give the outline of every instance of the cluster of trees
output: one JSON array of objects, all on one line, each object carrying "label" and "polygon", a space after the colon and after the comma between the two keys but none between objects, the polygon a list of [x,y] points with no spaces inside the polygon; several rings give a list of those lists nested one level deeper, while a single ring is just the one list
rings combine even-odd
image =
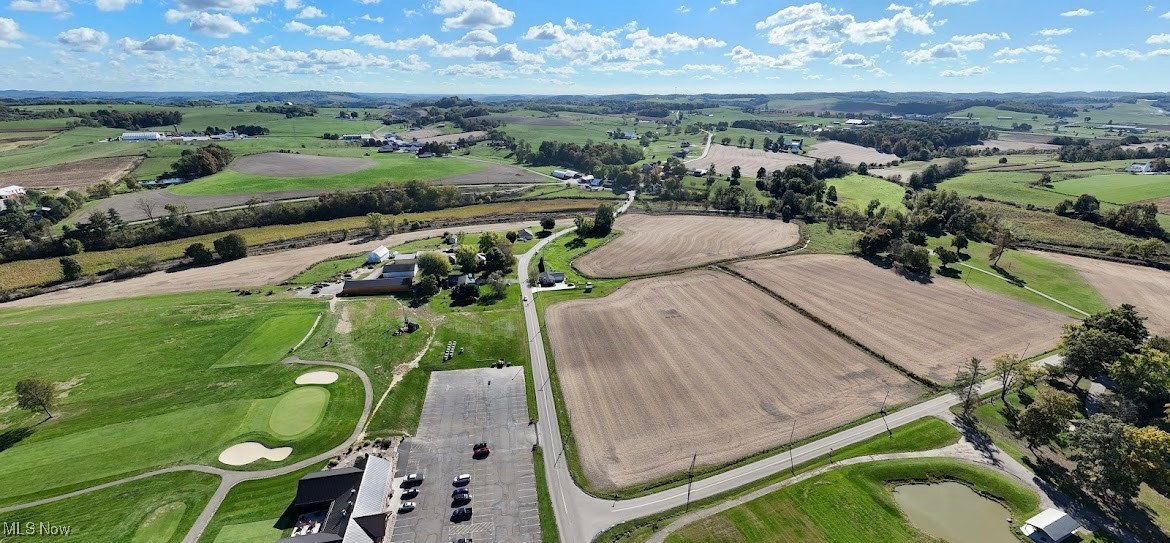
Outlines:
[{"label": "cluster of trees", "polygon": [[1121,148],[1122,142],[1116,142],[1097,146],[1073,144],[1062,146],[1059,151],[1059,161],[1072,163],[1097,161],[1118,160],[1161,159],[1170,158],[1170,146],[1160,145],[1148,148],[1140,147],[1133,149]]},{"label": "cluster of trees", "polygon": [[564,165],[584,171],[596,171],[604,165],[629,165],[644,159],[644,154],[640,147],[611,143],[587,143],[583,145],[575,143],[564,143],[546,140],[534,151],[528,143],[523,141],[513,144],[514,158],[519,162],[535,165]]},{"label": "cluster of trees", "polygon": [[73,108],[67,108],[59,107],[55,110],[31,110],[18,108],[0,104],[0,121],[10,121],[36,119],[74,117],[76,114]]},{"label": "cluster of trees", "polygon": [[133,130],[145,127],[175,125],[180,124],[183,117],[181,111],[134,111],[124,112],[116,110],[101,109],[88,113],[77,114],[85,124],[94,124],[106,127]]},{"label": "cluster of trees", "polygon": [[180,158],[172,164],[170,175],[186,179],[191,179],[208,176],[223,170],[233,160],[234,156],[230,150],[220,145],[212,144],[194,150],[186,149],[182,151]]},{"label": "cluster of trees", "polygon": [[439,156],[450,154],[451,150],[445,143],[433,142],[428,142],[423,144],[419,152],[422,153],[432,153]]},{"label": "cluster of trees", "polygon": [[832,227],[842,223],[854,229],[864,228],[863,234],[857,241],[857,252],[868,257],[879,257],[884,253],[895,265],[914,273],[930,273],[929,254],[925,246],[929,237],[938,237],[949,233],[956,235],[952,244],[956,251],[943,247],[936,248],[945,266],[958,260],[970,240],[994,240],[994,244],[992,261],[1014,242],[1009,231],[996,231],[989,225],[986,213],[975,207],[952,191],[919,192],[905,201],[910,213],[886,209],[876,200],[870,202],[864,214],[848,209],[830,215],[827,220]]},{"label": "cluster of trees", "polygon": [[1167,234],[1158,221],[1158,210],[1155,204],[1130,203],[1101,213],[1099,200],[1091,194],[1082,194],[1075,200],[1064,200],[1053,207],[1056,214],[1090,222],[1128,234],[1140,237],[1152,237],[1166,239]]},{"label": "cluster of trees", "polygon": [[[481,274],[482,280],[490,289],[487,295],[488,299],[498,299],[504,296],[508,287],[507,274],[511,272],[515,262],[512,245],[514,238],[510,236],[502,238],[495,232],[487,232],[480,236],[477,246],[463,245],[457,246],[454,252],[456,262],[462,274]],[[428,252],[419,256],[418,265],[422,277],[413,287],[415,297],[421,300],[435,296],[440,292],[453,270],[448,255],[438,252]],[[476,281],[454,286],[451,290],[451,299],[458,303],[471,303],[485,297]],[[480,263],[478,254],[484,254],[484,263]]]},{"label": "cluster of trees", "polygon": [[821,136],[831,139],[873,148],[883,152],[915,160],[929,160],[932,152],[944,150],[951,147],[976,144],[989,137],[989,131],[985,128],[974,126],[948,125],[901,121],[890,121],[877,124],[850,128],[831,128],[824,131]]},{"label": "cluster of trees", "polygon": [[[86,220],[66,229],[62,240],[28,249],[12,257],[29,258],[74,254],[83,250],[99,250],[140,245],[246,228],[280,224],[294,224],[378,213],[393,215],[411,212],[435,210],[474,203],[473,196],[461,194],[455,187],[430,185],[420,181],[409,181],[404,183],[377,187],[365,192],[342,192],[326,194],[309,203],[287,203],[250,207],[241,210],[191,215],[181,206],[167,205],[162,216],[155,217],[153,208],[145,209],[152,222],[132,226],[120,225],[107,214],[95,213]],[[414,226],[390,221],[394,232]]]},{"label": "cluster of trees", "polygon": [[995,109],[1007,111],[1026,113],[1037,115],[1044,115],[1048,117],[1073,117],[1077,115],[1077,111],[1074,107],[1050,103],[1034,102],[1009,101],[996,105]]},{"label": "cluster of trees", "polygon": [[[1078,465],[1071,475],[1089,494],[1105,501],[1124,501],[1136,496],[1143,481],[1161,480],[1170,464],[1170,434],[1154,426],[1140,427],[1132,423],[1162,414],[1170,398],[1170,339],[1150,335],[1144,324],[1144,318],[1129,304],[1093,315],[1080,323],[1067,326],[1063,336],[1063,360],[1052,374],[1067,378],[1073,391],[1083,378],[1108,375],[1117,386],[1117,403],[1081,422],[1075,430],[1069,431],[1069,423],[1077,414],[1081,403],[1075,395],[1052,387],[1041,388],[1028,406],[1015,416],[1015,430],[1034,448],[1050,443],[1065,435],[1072,452],[1068,457]],[[1010,386],[1022,391],[1035,385],[1044,376],[1040,370],[1032,370],[1017,361],[1012,376],[1003,378],[1005,389]]]},{"label": "cluster of trees", "polygon": [[941,166],[936,164],[932,164],[922,171],[911,174],[908,183],[910,187],[916,190],[926,188],[932,188],[941,181],[961,175],[967,171],[968,161],[964,158],[956,158],[950,160],[945,164]]},{"label": "cluster of trees", "polygon": [[611,232],[614,223],[616,210],[615,206],[606,203],[599,206],[595,211],[594,215],[591,219],[582,214],[577,214],[574,220],[575,234],[578,238],[593,237],[605,237]]},{"label": "cluster of trees", "polygon": [[[257,136],[269,134],[270,130],[265,127],[254,125],[238,125],[231,127],[230,131],[249,136]],[[215,126],[208,126],[204,132],[207,135],[219,135],[229,131]]]},{"label": "cluster of trees", "polygon": [[737,120],[731,123],[731,127],[740,128],[763,132],[794,133],[798,130],[793,124],[781,121],[767,120],[750,119],[748,120]]},{"label": "cluster of trees", "polygon": [[291,118],[311,116],[315,116],[317,112],[317,108],[312,106],[303,105],[278,104],[280,105],[255,105],[254,112],[265,113],[284,114],[286,118]]},{"label": "cluster of trees", "polygon": [[[215,252],[224,260],[233,260],[246,257],[248,253],[248,247],[246,241],[240,234],[232,233],[212,241]],[[184,255],[192,259],[193,264],[204,265],[213,261],[215,255],[202,243],[194,243],[185,248]]]}]

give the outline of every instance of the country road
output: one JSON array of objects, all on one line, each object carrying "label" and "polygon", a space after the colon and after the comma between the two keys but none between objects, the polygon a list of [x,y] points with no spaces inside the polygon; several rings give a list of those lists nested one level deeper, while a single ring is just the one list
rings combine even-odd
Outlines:
[{"label": "country road", "polygon": [[[567,229],[539,242],[529,251],[519,256],[518,271],[522,294],[530,300],[523,305],[537,402],[539,441],[545,453],[544,468],[561,540],[567,543],[586,543],[613,525],[684,505],[688,494],[685,487],[673,488],[635,499],[617,501],[590,496],[577,486],[570,475],[557,422],[557,414],[550,383],[549,366],[537,311],[528,282],[528,266],[534,256],[554,239],[570,233],[574,229]],[[788,469],[793,463],[800,464],[826,455],[832,450],[869,439],[886,432],[886,425],[895,428],[929,416],[949,418],[951,407],[959,403],[959,398],[952,394],[946,394],[794,448],[790,454],[786,451],[695,482],[690,493],[692,501],[716,495]],[[980,393],[989,393],[999,389],[996,381],[987,381],[980,386]],[[1058,354],[1041,359],[1037,364],[1051,364],[1058,361]],[[633,201],[633,194],[618,211],[623,213]]]}]

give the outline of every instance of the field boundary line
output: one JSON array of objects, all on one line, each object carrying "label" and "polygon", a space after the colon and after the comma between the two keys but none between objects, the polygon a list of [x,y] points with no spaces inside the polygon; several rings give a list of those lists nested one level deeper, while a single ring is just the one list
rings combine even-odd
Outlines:
[{"label": "field boundary line", "polygon": [[[1018,285],[1027,291],[1031,292],[1062,306],[1082,315],[1087,317],[1091,314],[1026,285]],[[995,273],[964,263],[960,262],[959,265],[997,278],[1012,284],[1017,284],[1007,278]]]},{"label": "field boundary line", "polygon": [[294,352],[302,346],[311,336],[316,329],[322,318],[322,314],[318,313],[314,322],[308,331],[305,335],[289,352]]},{"label": "field boundary line", "polygon": [[714,267],[747,283],[777,300],[833,333],[882,363],[894,369],[901,374],[932,391],[938,390],[941,385],[901,366],[881,354],[798,305],[755,281],[724,265]]}]

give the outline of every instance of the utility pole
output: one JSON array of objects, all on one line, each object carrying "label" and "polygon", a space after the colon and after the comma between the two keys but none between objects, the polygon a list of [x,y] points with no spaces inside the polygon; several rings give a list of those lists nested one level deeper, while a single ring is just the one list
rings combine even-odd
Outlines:
[{"label": "utility pole", "polygon": [[689,505],[691,498],[691,492],[693,480],[693,471],[694,467],[697,457],[697,451],[693,455],[692,462],[688,471],[688,479],[687,498],[685,512],[689,510]]},{"label": "utility pole", "polygon": [[888,384],[887,387],[887,391],[880,410],[881,416],[889,437],[892,438],[892,432],[889,427],[888,422],[886,418],[886,411],[885,407],[887,402],[890,391]]},{"label": "utility pole", "polygon": [[793,476],[795,476],[794,461],[794,441],[793,443],[795,429],[796,425],[796,420],[794,417],[792,428],[790,432],[790,439],[789,443],[790,453],[790,469]]}]

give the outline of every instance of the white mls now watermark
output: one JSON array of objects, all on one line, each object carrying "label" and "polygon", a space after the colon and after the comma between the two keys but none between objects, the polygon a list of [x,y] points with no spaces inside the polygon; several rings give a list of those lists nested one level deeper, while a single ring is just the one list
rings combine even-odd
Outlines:
[{"label": "white mls now watermark", "polygon": [[9,537],[34,536],[69,536],[72,532],[72,526],[64,524],[55,524],[47,522],[33,522],[0,522],[0,536]]}]

